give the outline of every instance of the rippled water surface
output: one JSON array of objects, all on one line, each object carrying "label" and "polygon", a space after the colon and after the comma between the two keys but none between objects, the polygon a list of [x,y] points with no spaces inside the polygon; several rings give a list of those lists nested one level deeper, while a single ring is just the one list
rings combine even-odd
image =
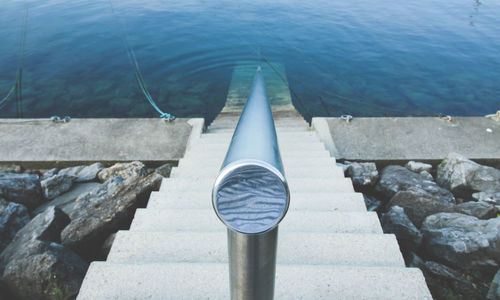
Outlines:
[{"label": "rippled water surface", "polygon": [[[138,89],[122,38],[125,32],[136,55],[147,87],[160,108],[181,117],[194,116],[214,117],[224,105],[234,67],[240,63],[284,65],[283,79],[290,85],[293,103],[305,117],[350,114],[357,116],[393,116],[446,114],[459,115],[480,115],[492,113],[500,108],[500,1],[449,0],[445,1],[414,0],[402,1],[391,0],[311,1],[286,0],[264,1],[193,0],[173,1],[84,1],[40,0],[31,2],[0,0],[0,101],[14,84],[18,67],[19,44],[24,8],[28,5],[28,16],[22,87],[22,108],[24,117],[47,117],[53,115],[69,115],[73,117],[152,117],[157,115]],[[15,94],[0,111],[0,117],[16,117]]]}]

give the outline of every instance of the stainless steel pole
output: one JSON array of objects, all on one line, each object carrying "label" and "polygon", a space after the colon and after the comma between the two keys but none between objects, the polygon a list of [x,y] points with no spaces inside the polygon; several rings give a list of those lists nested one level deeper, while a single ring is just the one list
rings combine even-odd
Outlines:
[{"label": "stainless steel pole", "polygon": [[266,92],[262,72],[259,66],[255,75],[251,91],[237,126],[220,172],[214,185],[212,196],[213,205],[218,217],[228,228],[228,243],[231,299],[246,300],[257,299],[262,300],[273,299],[274,294],[278,225],[287,212],[290,196],[282,165],[272,113]]}]

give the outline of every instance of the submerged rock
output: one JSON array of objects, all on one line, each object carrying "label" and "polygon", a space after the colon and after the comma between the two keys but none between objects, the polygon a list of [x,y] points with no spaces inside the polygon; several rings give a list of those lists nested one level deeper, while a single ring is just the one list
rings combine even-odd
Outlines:
[{"label": "submerged rock", "polygon": [[354,162],[350,162],[346,161],[345,163],[347,166],[347,171],[346,169],[347,174],[352,180],[355,187],[367,187],[374,186],[377,182],[379,175],[375,163],[370,162],[362,163]]},{"label": "submerged rock", "polygon": [[481,220],[475,217],[457,213],[439,213],[426,218],[422,225],[421,230],[424,236],[424,242],[425,249],[437,259],[456,268],[467,270],[476,270],[490,272],[499,268],[500,256],[500,218]]},{"label": "submerged rock", "polygon": [[135,161],[128,163],[118,163],[108,168],[102,170],[98,173],[98,177],[101,182],[106,181],[114,177],[119,176],[126,180],[131,177],[144,176],[148,175],[148,170],[144,164],[139,161]]},{"label": "submerged rock", "polygon": [[40,182],[43,192],[45,199],[53,199],[69,190],[73,186],[74,177],[65,175],[61,175],[57,174],[45,179]]},{"label": "submerged rock", "polygon": [[409,170],[418,173],[422,173],[420,172],[425,171],[429,173],[432,171],[432,166],[433,165],[420,162],[410,161],[404,166]]},{"label": "submerged rock", "polygon": [[74,182],[79,182],[77,183],[92,181],[96,179],[99,172],[105,168],[102,163],[93,163],[95,164],[78,166],[63,169],[59,171],[58,175],[64,175],[74,177]]},{"label": "submerged rock", "polygon": [[401,246],[406,249],[416,249],[420,247],[422,240],[422,235],[405,213],[402,207],[397,206],[393,206],[388,212],[382,215],[381,222],[382,227],[385,233],[391,233],[395,234],[400,245]]},{"label": "submerged rock", "polygon": [[420,191],[422,193],[426,193],[434,197],[442,199],[450,203],[457,203],[452,193],[445,189],[440,187],[433,181],[420,174],[411,171],[404,167],[394,165],[390,165],[383,169],[378,183],[375,188],[375,190],[390,198],[400,191],[405,191],[411,189]]},{"label": "submerged rock", "polygon": [[500,170],[490,167],[481,165],[472,161],[461,155],[456,153],[450,153],[439,165],[437,169],[437,181],[440,185],[449,189],[455,194],[464,197],[470,197],[473,192],[483,192],[492,191],[500,192]]},{"label": "submerged rock", "polygon": [[155,173],[148,176],[139,176],[131,177],[126,180],[118,176],[107,181],[100,187],[76,199],[74,208],[70,214],[71,222],[62,232],[62,241],[64,245],[69,247],[88,258],[97,255],[94,251],[99,251],[100,246],[109,235],[114,232],[125,227],[127,222],[131,219],[139,201],[148,197],[150,192],[158,189],[163,177]]},{"label": "submerged rock", "polygon": [[4,250],[14,237],[16,233],[30,221],[29,214],[27,208],[21,204],[16,203],[12,202],[8,202],[0,198],[0,253]]},{"label": "submerged rock", "polygon": [[31,210],[43,202],[42,192],[38,175],[30,174],[2,173],[0,173],[0,197],[4,198],[5,200],[22,204]]},{"label": "submerged rock", "polygon": [[13,294],[21,299],[68,299],[75,298],[78,293],[88,266],[88,264],[72,251],[59,244],[61,231],[70,221],[67,215],[57,208],[51,207],[36,217],[19,231],[12,242],[0,255],[0,271],[2,284]]},{"label": "submerged rock", "polygon": [[441,212],[455,212],[456,210],[455,205],[441,198],[435,197],[422,190],[415,189],[411,189],[399,192],[393,197],[391,199],[387,205],[388,207],[397,206],[402,207],[409,219],[419,228],[426,217]]}]

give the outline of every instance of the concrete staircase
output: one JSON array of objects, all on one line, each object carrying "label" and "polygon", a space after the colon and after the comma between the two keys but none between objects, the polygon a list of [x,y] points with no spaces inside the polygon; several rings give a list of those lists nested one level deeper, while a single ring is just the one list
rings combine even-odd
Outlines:
[{"label": "concrete staircase", "polygon": [[[344,178],[343,173],[318,139],[316,134],[301,118],[294,115],[275,118],[280,149],[291,192],[290,210],[280,225],[275,294],[275,299],[432,299],[422,274],[418,269],[406,268],[394,235],[383,234],[376,213],[366,211],[362,195],[354,192],[350,179]],[[163,181],[160,191],[152,193],[147,209],[138,209],[129,231],[118,232],[107,261],[92,263],[81,288],[78,299],[229,299],[229,288],[226,228],[216,217],[211,204],[211,188],[221,165],[237,121],[237,117],[221,115],[200,138],[192,143],[178,167],[172,170],[171,177]]]}]

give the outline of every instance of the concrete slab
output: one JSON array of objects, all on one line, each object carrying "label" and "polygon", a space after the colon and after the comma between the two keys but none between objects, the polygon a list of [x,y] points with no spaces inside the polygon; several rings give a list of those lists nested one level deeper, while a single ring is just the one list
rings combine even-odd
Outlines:
[{"label": "concrete slab", "polygon": [[[499,164],[500,160],[500,122],[493,119],[482,117],[453,117],[450,121],[445,118],[429,117],[418,118],[406,117],[404,118],[355,118],[348,123],[340,118],[313,118],[313,126],[317,123],[327,122],[328,127],[322,126],[314,127],[321,132],[320,137],[327,146],[331,152],[336,152],[336,158],[340,160],[389,161],[396,161],[419,160],[433,162],[441,161],[450,152],[458,152],[471,159],[485,163]],[[325,134],[324,130],[330,130]]]},{"label": "concrete slab", "polygon": [[63,166],[100,161],[101,162],[112,162],[140,160],[153,165],[168,161],[171,162],[179,160],[184,154],[190,136],[200,136],[203,126],[203,119],[177,119],[171,122],[167,122],[160,119],[73,119],[67,123],[55,123],[51,121],[41,120],[25,121],[2,119],[0,123],[0,163],[5,162],[20,164],[26,167],[33,167],[42,168],[46,166]]}]

